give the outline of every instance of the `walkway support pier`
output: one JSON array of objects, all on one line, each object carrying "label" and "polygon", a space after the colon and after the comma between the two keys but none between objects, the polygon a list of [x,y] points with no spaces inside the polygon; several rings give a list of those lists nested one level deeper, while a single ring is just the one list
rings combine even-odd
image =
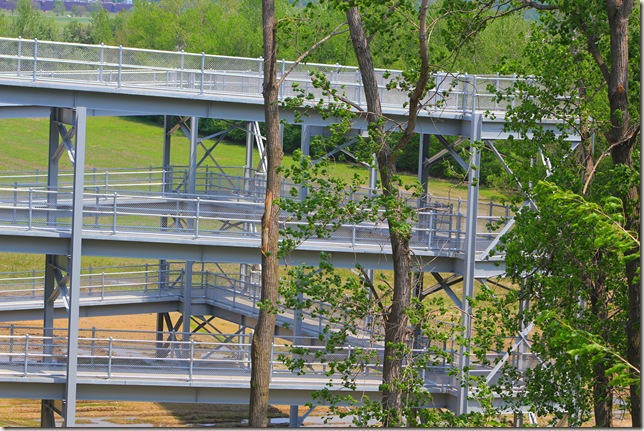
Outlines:
[{"label": "walkway support pier", "polygon": [[65,394],[65,402],[63,408],[64,426],[74,426],[76,411],[77,368],[79,319],[80,315],[79,308],[81,277],[83,202],[85,155],[86,123],[87,114],[85,107],[79,107],[74,110],[63,110],[59,111],[72,117],[71,125],[75,129],[72,133],[75,139],[73,164],[74,168],[72,207],[71,254],[68,259],[68,271],[70,278],[67,360]]}]

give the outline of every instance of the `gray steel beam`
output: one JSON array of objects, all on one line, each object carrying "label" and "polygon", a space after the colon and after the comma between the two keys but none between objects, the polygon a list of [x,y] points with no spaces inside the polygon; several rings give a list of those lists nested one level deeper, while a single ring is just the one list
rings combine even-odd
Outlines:
[{"label": "gray steel beam", "polygon": [[[480,168],[480,154],[476,142],[480,137],[482,119],[481,114],[475,113],[471,119],[472,130],[470,134],[471,138],[470,151],[468,190],[468,201],[466,217],[466,237],[463,280],[463,291],[461,300],[462,310],[462,324],[464,328],[464,339],[467,344],[471,338],[472,330],[471,312],[469,300],[474,294],[476,251],[476,233]],[[459,402],[457,414],[466,414],[468,410],[469,374],[467,370],[470,360],[470,351],[466,344],[460,347],[459,369],[461,382],[458,396]]]},{"label": "gray steel beam", "polygon": [[[121,115],[165,115],[192,116],[202,118],[223,118],[231,120],[252,121],[264,121],[263,103],[261,98],[240,97],[233,95],[216,95],[202,96],[183,93],[156,92],[152,90],[99,88],[85,89],[70,89],[68,85],[61,83],[39,83],[37,87],[25,82],[0,82],[0,102],[5,104],[48,107],[57,106],[72,108],[80,106],[86,107],[90,112],[121,112]],[[469,121],[465,115],[460,113],[437,112],[427,116],[420,116],[417,121],[416,132],[424,134],[470,136]],[[501,119],[492,119],[484,118],[480,139],[506,139],[511,135],[504,130],[505,121]],[[334,120],[324,118],[313,111],[301,119],[306,125],[329,126]],[[395,122],[404,122],[407,114],[406,109],[389,109],[388,116]],[[296,123],[293,110],[284,109],[282,115],[285,122]],[[367,129],[366,119],[359,118],[355,125],[356,129]],[[544,125],[556,129],[556,121]],[[127,112],[123,112],[123,107],[127,107]]]},{"label": "gray steel beam", "polygon": [[[92,236],[85,234],[83,241],[83,255],[111,257],[202,261],[207,262],[260,264],[259,241],[240,242],[233,239],[214,243],[197,240],[191,241],[180,241],[144,236],[137,238],[130,237],[121,239],[108,236]],[[4,231],[0,235],[0,252],[13,252],[17,253],[70,255],[69,235],[43,234],[35,235],[31,232]],[[353,268],[357,262],[367,269],[392,270],[392,260],[377,247],[370,249],[354,249],[350,247],[342,247],[326,242],[323,247],[331,254],[334,265],[338,267]],[[463,274],[465,269],[463,257],[416,252],[416,258],[424,272],[451,272]],[[311,265],[319,264],[320,244],[304,244],[289,255],[288,264],[293,265],[304,263]],[[475,278],[488,278],[498,276],[505,272],[504,262],[490,259],[486,261],[475,261]]]},{"label": "gray steel beam", "polygon": [[74,426],[75,422],[77,389],[78,323],[80,317],[79,312],[80,289],[81,283],[82,229],[85,152],[86,126],[86,110],[82,106],[75,109],[75,153],[73,195],[73,207],[70,262],[70,275],[68,337],[64,415],[64,426]]},{"label": "gray steel beam", "polygon": [[[134,383],[130,381],[112,381],[101,381],[79,382],[77,391],[79,399],[102,401],[136,401],[192,403],[227,404],[247,405],[248,401],[249,385],[240,379],[235,383],[228,383],[216,386],[208,385],[197,386],[192,382],[167,382],[163,385],[156,384]],[[6,381],[0,383],[0,398],[14,398],[37,399],[44,397],[55,399],[63,399],[64,383],[56,381],[38,381],[34,379],[21,379],[12,382]],[[274,382],[270,386],[269,399],[270,404],[287,405],[312,399],[312,393],[318,388],[302,389],[294,388],[292,383]],[[456,411],[456,397],[440,388],[436,388],[436,392],[432,392],[432,399],[429,408],[443,408]],[[377,401],[381,398],[377,383],[372,386],[358,389],[373,401]],[[468,411],[481,411],[476,400],[470,400]],[[338,396],[346,395],[346,391],[336,390],[329,392]],[[495,399],[494,406],[500,406],[503,400]]]}]

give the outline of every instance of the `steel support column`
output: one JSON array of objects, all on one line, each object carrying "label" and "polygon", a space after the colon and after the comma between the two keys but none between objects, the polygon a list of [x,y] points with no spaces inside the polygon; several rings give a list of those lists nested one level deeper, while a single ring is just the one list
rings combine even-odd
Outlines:
[{"label": "steel support column", "polygon": [[[184,295],[182,307],[183,321],[183,341],[189,341],[191,331],[190,326],[192,311],[192,279],[193,265],[194,261],[186,261],[185,269],[184,288]],[[189,168],[187,190],[188,193],[194,195],[196,192],[197,146],[198,148],[198,118],[192,116],[190,126],[190,139],[189,162]],[[191,217],[187,224],[190,228],[194,228],[196,220]],[[192,214],[196,214],[195,210]]]},{"label": "steel support column", "polygon": [[466,236],[463,283],[463,291],[461,300],[462,308],[462,324],[464,328],[464,343],[460,348],[459,368],[461,381],[459,390],[457,414],[466,414],[468,409],[469,373],[466,371],[470,364],[470,349],[468,345],[472,332],[471,310],[468,299],[474,296],[476,249],[476,234],[480,164],[480,154],[476,143],[480,138],[481,134],[482,120],[481,114],[473,113],[471,121],[470,142],[470,157],[468,169],[469,173],[468,188],[468,199],[466,219]]},{"label": "steel support column", "polygon": [[182,308],[183,320],[183,341],[189,341],[190,337],[191,329],[190,327],[192,311],[192,289],[193,267],[193,261],[187,261],[185,266],[184,285],[184,292]]},{"label": "steel support column", "polygon": [[423,200],[426,196],[428,191],[428,181],[429,177],[428,173],[429,169],[425,164],[425,162],[429,156],[430,140],[431,135],[427,134],[421,134],[420,137],[419,149],[418,172],[418,179],[423,189]]},{"label": "steel support column", "polygon": [[[309,156],[310,152],[312,133],[312,126],[306,125],[301,125],[301,142],[300,146],[303,156]],[[308,193],[308,189],[306,186],[301,184],[299,194],[299,199],[301,200],[305,199]]]},{"label": "steel support column", "polygon": [[252,177],[253,165],[253,151],[254,147],[253,142],[254,138],[253,133],[253,122],[248,122],[246,126],[246,148],[245,159],[244,174],[246,182],[246,191],[250,191],[250,185]]},{"label": "steel support column", "polygon": [[71,254],[69,258],[69,270],[70,278],[69,301],[68,344],[65,395],[64,415],[64,426],[75,426],[77,371],[79,314],[80,277],[81,273],[83,205],[86,125],[86,108],[78,107],[75,111],[74,119],[75,135],[75,152],[72,209]]}]

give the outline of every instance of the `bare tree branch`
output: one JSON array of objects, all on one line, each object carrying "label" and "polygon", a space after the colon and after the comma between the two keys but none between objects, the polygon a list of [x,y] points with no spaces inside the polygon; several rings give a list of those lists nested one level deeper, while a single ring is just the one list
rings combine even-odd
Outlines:
[{"label": "bare tree branch", "polygon": [[279,87],[293,70],[314,50],[328,40],[336,35],[341,34],[347,31],[346,29],[341,31],[339,29],[346,25],[346,22],[343,22],[336,27],[332,32],[323,38],[318,41],[310,47],[295,60],[291,65],[283,74],[277,82],[276,85]]}]

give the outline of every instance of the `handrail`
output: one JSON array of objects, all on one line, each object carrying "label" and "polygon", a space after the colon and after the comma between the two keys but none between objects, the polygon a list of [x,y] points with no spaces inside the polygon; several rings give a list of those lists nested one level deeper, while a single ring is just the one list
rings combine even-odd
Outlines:
[{"label": "handrail", "polygon": [[[129,192],[93,193],[85,191],[84,195],[83,226],[84,231],[114,235],[126,233],[134,235],[138,233],[188,236],[194,238],[226,237],[231,238],[259,238],[259,233],[250,231],[246,228],[248,224],[260,225],[263,208],[263,203],[251,201],[235,200],[235,207],[229,206],[230,200],[217,197]],[[69,219],[71,192],[49,190],[0,187],[0,228],[25,228],[29,230],[53,230],[59,232],[68,232],[71,227]],[[417,249],[453,253],[463,251],[464,227],[464,215],[443,207],[436,209],[429,208],[418,211],[419,220],[413,227],[412,245]],[[331,241],[353,247],[377,245],[386,247],[388,243],[387,224],[363,222],[358,224],[344,224],[330,236]],[[295,227],[302,223],[289,220],[287,213],[280,216],[280,228]],[[484,222],[492,220],[504,221],[504,214],[491,217],[485,216]],[[487,232],[485,236],[494,237],[495,232]],[[312,239],[310,241],[330,241],[327,239]]]},{"label": "handrail", "polygon": [[[24,39],[0,38],[0,79],[26,79],[36,82],[58,81],[88,86],[114,87],[118,91],[128,88],[152,88],[158,91],[176,91],[181,88],[183,97],[188,97],[229,93],[260,99],[262,90],[263,59],[211,55],[203,53],[193,53],[150,50],[118,46],[78,44]],[[460,113],[468,113],[478,110],[503,111],[507,108],[500,104],[486,88],[502,89],[509,87],[517,78],[513,76],[477,75],[437,73],[431,76],[436,86],[429,91],[425,102],[427,112],[440,111]],[[333,87],[345,93],[348,98],[359,105],[365,104],[362,85],[357,67],[309,63],[297,65],[286,81],[303,89],[322,94],[313,89],[309,72],[314,71],[326,74]],[[383,107],[401,109],[407,96],[405,91],[392,84],[403,73],[395,70],[375,69]],[[283,85],[280,90],[280,98],[292,97],[296,94],[290,85]],[[293,66],[293,62],[281,60],[281,71]]]},{"label": "handrail", "polygon": [[[178,379],[185,381],[206,382],[232,376],[247,378],[250,374],[250,334],[222,335],[228,342],[216,341],[215,336],[205,339],[197,334],[192,334],[190,339],[178,340],[174,339],[154,340],[149,338],[158,332],[150,332],[148,338],[129,338],[86,336],[78,337],[78,363],[79,379],[86,378],[111,380],[116,377],[140,381],[165,382],[170,385]],[[55,349],[56,346],[65,346],[68,340],[65,335],[44,336],[26,334],[22,335],[0,335],[0,368],[3,376],[27,378],[60,371],[66,364],[65,349]],[[295,388],[307,389],[318,384],[322,388],[329,380],[341,378],[340,374],[330,373],[325,361],[315,354],[316,350],[324,350],[325,346],[312,346],[307,337],[298,337],[299,345],[293,337],[281,337],[275,340],[270,359],[271,379],[286,377]],[[426,388],[456,389],[458,384],[456,377],[450,373],[459,361],[455,360],[453,364],[429,361],[422,371]],[[363,352],[374,352],[364,356],[369,362],[358,364],[352,371],[356,380],[379,382],[382,377],[382,358],[385,350],[382,346],[360,347]],[[493,353],[485,358],[492,361],[487,365],[472,361],[471,375],[493,376],[495,363],[503,359],[503,352]],[[347,345],[337,348],[331,355],[336,361],[350,356],[355,347]],[[300,363],[303,373],[294,372],[285,365],[284,359],[288,357],[302,359]],[[534,354],[513,352],[515,356],[527,363],[535,360]],[[302,347],[311,353],[301,356],[292,352],[292,347]],[[427,354],[424,349],[413,349],[412,354]],[[29,328],[11,327],[23,331]],[[159,376],[158,369],[163,369],[163,375]]]}]

